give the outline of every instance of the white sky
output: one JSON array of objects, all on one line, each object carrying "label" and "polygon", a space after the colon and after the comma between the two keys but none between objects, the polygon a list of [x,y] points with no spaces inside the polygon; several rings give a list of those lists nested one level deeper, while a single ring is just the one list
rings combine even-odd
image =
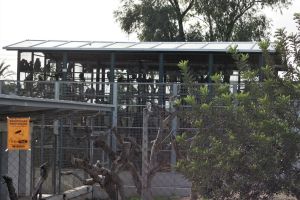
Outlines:
[{"label": "white sky", "polygon": [[[2,49],[1,47],[27,39],[39,39],[78,40],[91,41],[95,40],[100,41],[137,41],[136,36],[123,33],[113,17],[113,11],[118,8],[120,0],[0,0],[0,61],[5,59],[7,64],[11,64],[14,70],[16,63],[16,52],[9,52]],[[265,11],[266,15],[273,20],[272,24],[274,30],[285,26],[289,32],[297,30],[292,19],[295,12],[300,12],[300,0],[294,0],[294,4],[287,10],[283,10],[284,15],[269,9]]]}]

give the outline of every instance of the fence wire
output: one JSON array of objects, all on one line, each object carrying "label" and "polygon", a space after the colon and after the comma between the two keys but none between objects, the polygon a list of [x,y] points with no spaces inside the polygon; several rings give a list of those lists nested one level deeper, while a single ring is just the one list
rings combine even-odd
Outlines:
[{"label": "fence wire", "polygon": [[[91,103],[114,104],[114,112],[101,113],[89,111],[74,112],[56,111],[51,111],[43,113],[36,113],[32,116],[31,141],[31,151],[8,151],[1,159],[2,168],[8,169],[0,172],[12,177],[17,193],[20,197],[25,196],[29,197],[32,193],[40,178],[40,165],[48,163],[48,176],[41,189],[41,193],[45,196],[63,194],[69,190],[82,187],[83,183],[77,178],[64,173],[72,171],[83,179],[90,178],[83,170],[76,168],[72,162],[73,157],[84,159],[92,165],[99,161],[105,168],[110,168],[112,162],[107,154],[100,148],[94,146],[95,138],[101,138],[111,148],[116,152],[122,151],[111,131],[112,127],[116,128],[117,134],[122,135],[123,140],[133,139],[138,145],[143,146],[143,111],[150,102],[152,106],[152,112],[148,121],[148,146],[147,150],[148,158],[151,154],[151,148],[157,136],[161,122],[175,109],[172,104],[173,100],[180,96],[185,96],[189,93],[186,88],[180,84],[127,83],[118,83],[116,88],[110,83],[68,83],[60,83],[59,87],[53,83],[36,83],[26,82],[22,83],[1,81],[1,94],[16,94],[20,96],[26,96],[42,98],[55,98],[59,100],[80,101]],[[160,147],[155,160],[164,166],[154,174],[150,189],[154,197],[163,198],[190,196],[190,183],[180,174],[176,170],[176,156],[171,144],[171,137],[193,128],[189,124],[178,119],[172,119],[170,126],[165,130],[160,141]],[[134,197],[138,196],[132,177],[129,171],[125,169],[119,175],[123,181],[127,197]],[[141,151],[135,153],[132,161],[141,177],[143,163],[149,163],[149,160],[143,158]],[[84,198],[95,199],[105,198],[104,190],[94,185]],[[2,132],[2,139],[4,142],[6,131]],[[74,199],[82,199],[84,196],[79,196]],[[97,87],[97,91],[91,90]]]}]

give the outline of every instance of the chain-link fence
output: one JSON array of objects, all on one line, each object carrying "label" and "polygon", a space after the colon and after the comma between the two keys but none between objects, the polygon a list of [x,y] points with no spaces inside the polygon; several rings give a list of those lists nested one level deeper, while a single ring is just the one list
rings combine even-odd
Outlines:
[{"label": "chain-link fence", "polygon": [[[79,112],[51,111],[43,113],[36,113],[32,116],[31,131],[31,151],[5,151],[6,135],[5,124],[1,124],[1,168],[1,174],[6,174],[12,178],[16,192],[20,197],[32,195],[41,179],[41,166],[47,163],[47,176],[38,192],[43,194],[43,197],[62,194],[75,188],[79,191],[84,190],[89,194],[88,198],[93,199],[106,197],[104,189],[97,186],[81,188],[84,184],[83,180],[90,177],[85,169],[74,166],[73,157],[85,160],[91,166],[98,162],[102,167],[111,169],[115,161],[110,159],[110,155],[100,146],[95,145],[95,141],[100,138],[118,156],[122,155],[122,146],[115,135],[119,135],[123,142],[129,142],[138,146],[137,151],[133,151],[134,155],[130,155],[130,161],[134,165],[143,191],[137,192],[137,184],[133,179],[131,171],[126,166],[117,172],[124,187],[126,197],[137,197],[145,194],[145,190],[150,191],[151,195],[159,198],[189,196],[191,185],[180,173],[176,172],[176,154],[171,144],[171,140],[178,134],[194,128],[174,116],[166,127],[161,123],[175,111],[172,100],[187,95],[187,90],[182,84],[128,83],[71,83],[44,82],[39,83],[45,94],[28,89],[27,82],[21,83],[17,82],[13,83],[2,81],[0,86],[2,94],[13,94],[26,95],[18,93],[21,89],[31,97],[52,98],[59,100],[84,101],[85,102],[111,104],[115,110],[103,113],[84,111]],[[143,113],[151,104],[151,111],[146,122]],[[237,85],[231,85],[230,90],[234,93],[237,89]],[[7,189],[1,189],[3,196],[7,195]],[[38,88],[38,83],[34,83],[34,88]],[[83,197],[79,194],[77,198]],[[86,92],[90,89],[91,93]]]}]

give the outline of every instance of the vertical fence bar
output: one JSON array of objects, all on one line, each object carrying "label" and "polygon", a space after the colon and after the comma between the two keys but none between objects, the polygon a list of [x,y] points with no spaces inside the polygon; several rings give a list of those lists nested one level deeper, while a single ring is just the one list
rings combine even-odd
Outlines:
[{"label": "vertical fence bar", "polygon": [[[148,128],[149,112],[147,108],[144,108],[143,111],[143,128],[142,147],[142,199],[145,200],[150,200],[148,195],[150,191],[146,191],[149,189],[148,186],[148,176],[147,178],[148,170]],[[151,188],[150,189],[151,191]]]},{"label": "vertical fence bar", "polygon": [[[36,142],[34,137],[32,137],[31,140],[31,162],[30,160],[31,164],[31,174],[30,189],[30,195],[32,195],[33,189],[33,188],[35,184],[34,179],[35,181],[35,165],[34,165],[35,163],[34,162],[36,153],[35,155],[35,147],[36,149],[35,144]],[[35,134],[33,130],[31,135],[34,136],[35,136]],[[34,128],[31,129],[34,130]]]},{"label": "vertical fence bar", "polygon": [[53,164],[52,162],[52,182],[53,190],[53,194],[56,194],[56,176],[57,158],[56,153],[57,155],[57,140],[59,132],[59,121],[57,120],[55,120],[53,124],[54,143],[52,151],[53,151],[52,160]]},{"label": "vertical fence bar", "polygon": [[[118,117],[117,119],[118,105],[118,83],[115,82],[111,84],[113,84],[113,103],[112,101],[114,109],[112,115],[112,123],[113,127],[117,127],[118,123],[117,125],[117,121]],[[114,136],[112,136],[111,139],[111,143],[113,151],[116,151],[116,140]]]},{"label": "vertical fence bar", "polygon": [[58,159],[58,177],[59,175],[58,182],[58,192],[60,195],[61,191],[61,177],[62,161],[63,145],[63,128],[62,121],[60,121],[59,135],[58,138],[58,154],[59,152]]},{"label": "vertical fence bar", "polygon": [[41,140],[40,143],[40,165],[44,164],[44,143],[45,127],[45,114],[42,114],[42,122],[40,139]]},{"label": "vertical fence bar", "polygon": [[[172,97],[174,97],[170,100],[170,104],[171,112],[175,112],[174,103],[174,101],[178,94],[178,86],[176,83],[172,85]],[[176,166],[176,154],[174,149],[172,145],[171,158],[171,165],[173,173],[175,171],[174,167]],[[171,127],[172,131],[172,135],[175,136],[176,136],[177,126],[177,117],[174,117],[174,119],[172,119]]]}]

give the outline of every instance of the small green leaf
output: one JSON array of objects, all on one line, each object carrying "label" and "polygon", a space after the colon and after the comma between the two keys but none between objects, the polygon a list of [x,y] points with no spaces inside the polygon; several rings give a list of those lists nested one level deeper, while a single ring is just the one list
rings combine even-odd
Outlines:
[{"label": "small green leaf", "polygon": [[187,104],[191,105],[195,105],[196,101],[194,96],[189,95],[185,97],[184,100]]}]

